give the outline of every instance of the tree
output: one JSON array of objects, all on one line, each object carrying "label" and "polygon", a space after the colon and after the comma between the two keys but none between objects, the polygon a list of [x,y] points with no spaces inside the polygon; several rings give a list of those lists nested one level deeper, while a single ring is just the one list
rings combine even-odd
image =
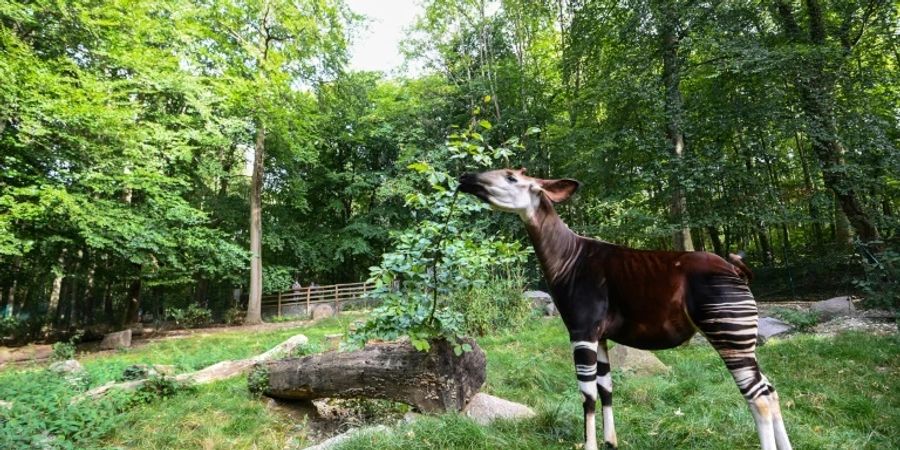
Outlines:
[{"label": "tree", "polygon": [[[294,127],[293,120],[303,120],[290,110],[290,99],[296,96],[295,90],[298,84],[314,82],[317,72],[337,70],[344,58],[345,42],[343,22],[348,14],[340,2],[269,0],[199,2],[198,6],[205,10],[203,20],[209,27],[204,37],[215,43],[210,49],[206,40],[198,41],[196,50],[209,62],[203,68],[208,74],[221,73],[225,75],[218,89],[232,97],[233,105],[254,127],[252,169],[249,194],[250,224],[249,230],[251,262],[250,267],[249,300],[245,323],[261,323],[261,301],[263,286],[262,242],[263,192],[267,143],[274,138],[289,139]],[[306,143],[300,143],[294,150],[303,151]]]}]

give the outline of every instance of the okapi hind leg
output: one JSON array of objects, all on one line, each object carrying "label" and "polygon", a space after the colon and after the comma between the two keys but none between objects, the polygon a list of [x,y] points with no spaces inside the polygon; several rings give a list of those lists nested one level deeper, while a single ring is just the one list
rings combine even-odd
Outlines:
[{"label": "okapi hind leg", "polygon": [[747,285],[737,277],[713,277],[702,285],[702,289],[696,289],[706,295],[694,297],[696,302],[691,312],[691,318],[720,356],[731,373],[741,393],[747,401],[755,422],[763,450],[790,450],[791,446],[784,426],[777,395],[769,382],[760,370],[756,354],[758,316],[757,305]]},{"label": "okapi hind leg", "polygon": [[606,448],[617,449],[617,438],[614,423],[612,405],[612,386],[611,369],[609,361],[607,343],[606,339],[599,341],[597,358],[598,362],[597,369],[597,378],[598,392],[601,403],[603,426],[604,444]]},{"label": "okapi hind leg", "polygon": [[598,395],[597,376],[598,341],[578,340],[573,339],[571,343],[579,389],[583,397],[585,450],[597,450],[595,408]]}]

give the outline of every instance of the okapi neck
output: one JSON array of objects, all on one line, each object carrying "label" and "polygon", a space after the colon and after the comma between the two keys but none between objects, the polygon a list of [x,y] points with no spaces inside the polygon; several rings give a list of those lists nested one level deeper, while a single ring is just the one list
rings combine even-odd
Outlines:
[{"label": "okapi neck", "polygon": [[579,237],[561,220],[551,202],[547,198],[542,197],[540,204],[534,214],[524,220],[526,228],[543,271],[546,280],[551,285],[563,282],[574,269],[580,252]]}]

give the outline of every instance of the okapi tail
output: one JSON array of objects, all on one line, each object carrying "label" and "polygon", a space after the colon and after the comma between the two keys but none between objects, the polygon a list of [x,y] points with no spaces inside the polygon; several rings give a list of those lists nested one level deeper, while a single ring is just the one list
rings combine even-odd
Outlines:
[{"label": "okapi tail", "polygon": [[743,262],[743,255],[739,254],[729,253],[728,259],[736,268],[738,273],[743,280],[748,284],[753,280],[753,274],[749,267]]}]

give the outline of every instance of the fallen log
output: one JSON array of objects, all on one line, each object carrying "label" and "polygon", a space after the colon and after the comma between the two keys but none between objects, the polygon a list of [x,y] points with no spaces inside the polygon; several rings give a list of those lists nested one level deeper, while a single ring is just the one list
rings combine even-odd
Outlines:
[{"label": "fallen log", "polygon": [[[306,344],[309,340],[304,334],[297,334],[264,353],[248,359],[240,360],[228,360],[217,363],[197,371],[174,376],[175,381],[197,384],[206,384],[238,376],[249,371],[254,364],[290,355],[295,349]],[[72,403],[87,399],[97,399],[114,390],[123,391],[136,390],[143,386],[147,381],[146,379],[121,382],[111,382],[90,390],[74,398]]]},{"label": "fallen log", "polygon": [[358,351],[348,352],[332,352],[304,357],[262,362],[256,365],[248,378],[251,390],[261,392],[267,396],[280,399],[357,398],[377,398],[405,403],[425,412],[461,411],[484,383],[486,374],[486,359],[484,353],[472,339],[466,339],[473,350],[458,356],[454,354],[452,345],[445,341],[433,342],[428,352],[417,351],[409,342],[396,342],[372,344]]}]

